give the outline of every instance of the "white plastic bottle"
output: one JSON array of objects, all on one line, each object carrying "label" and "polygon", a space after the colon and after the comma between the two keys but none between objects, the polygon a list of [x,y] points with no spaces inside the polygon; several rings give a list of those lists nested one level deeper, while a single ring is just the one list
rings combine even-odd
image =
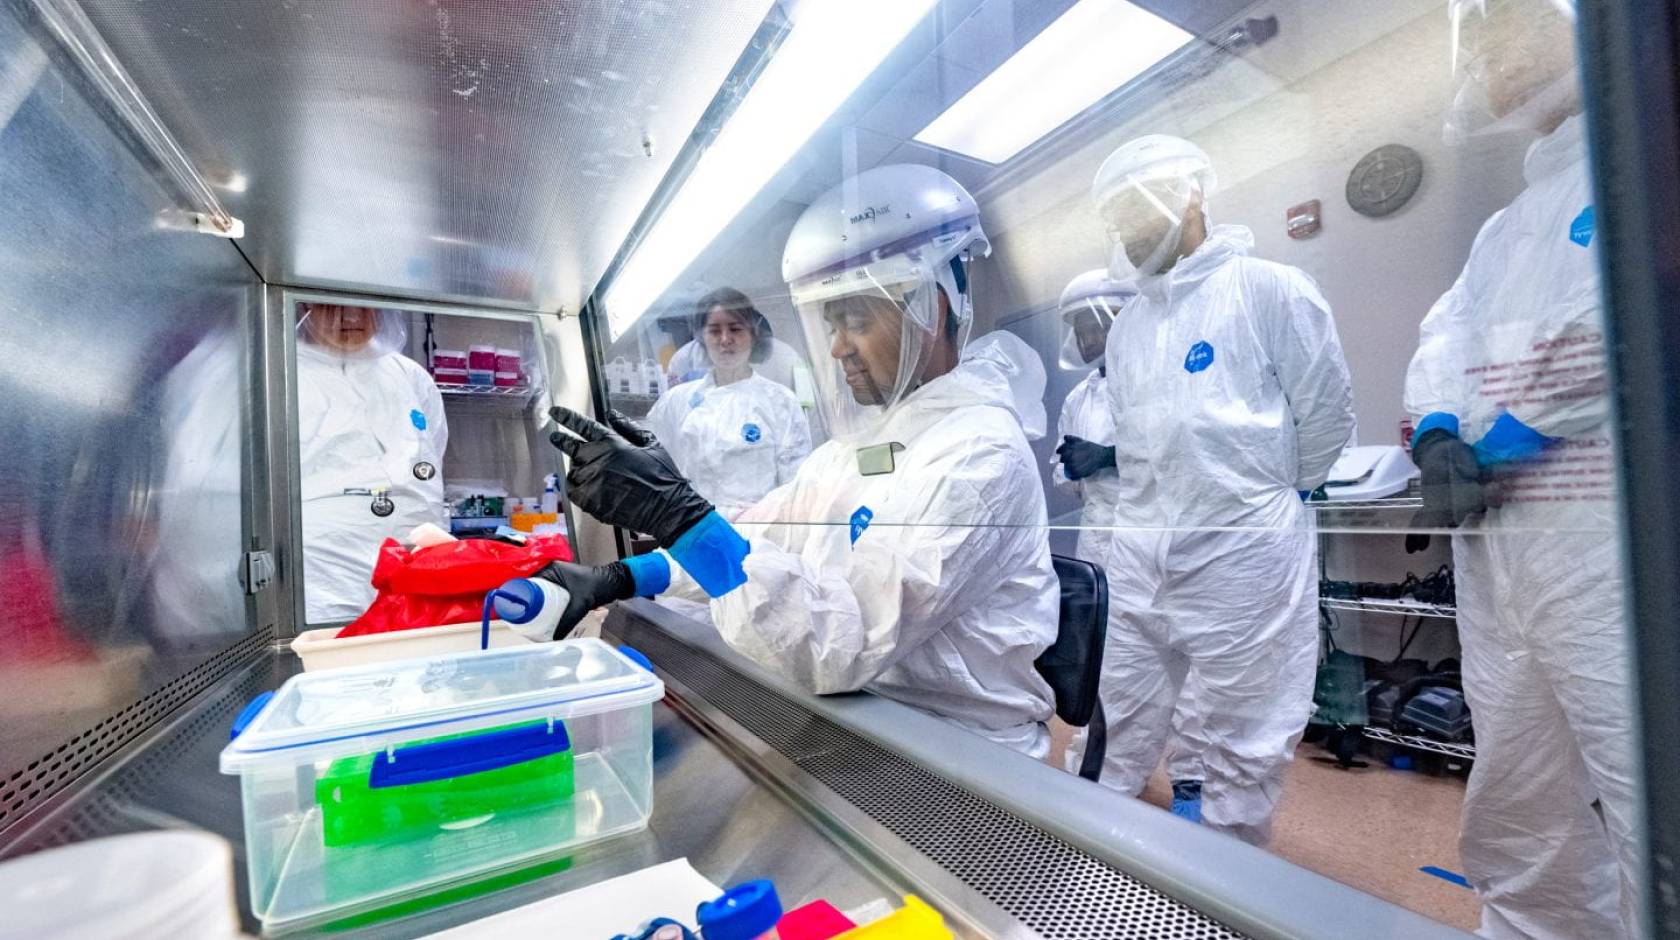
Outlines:
[{"label": "white plastic bottle", "polygon": [[642,361],[640,367],[642,380],[645,387],[645,395],[656,398],[661,395],[667,390],[664,372],[656,360],[648,359]]},{"label": "white plastic bottle", "polygon": [[534,642],[546,642],[553,639],[559,620],[570,600],[569,592],[559,585],[542,578],[516,578],[506,582],[495,591],[493,605],[495,616],[509,624],[513,629]]}]

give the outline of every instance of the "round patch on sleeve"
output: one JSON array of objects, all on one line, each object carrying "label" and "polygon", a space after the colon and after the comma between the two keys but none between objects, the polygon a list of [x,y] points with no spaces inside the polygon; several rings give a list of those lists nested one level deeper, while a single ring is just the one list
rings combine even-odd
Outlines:
[{"label": "round patch on sleeve", "polygon": [[742,430],[743,439],[750,444],[760,442],[762,435],[760,427],[755,423],[750,422],[743,425]]},{"label": "round patch on sleeve", "polygon": [[411,422],[416,429],[423,431],[427,429],[428,423],[425,415],[420,409],[412,409],[409,415]]}]

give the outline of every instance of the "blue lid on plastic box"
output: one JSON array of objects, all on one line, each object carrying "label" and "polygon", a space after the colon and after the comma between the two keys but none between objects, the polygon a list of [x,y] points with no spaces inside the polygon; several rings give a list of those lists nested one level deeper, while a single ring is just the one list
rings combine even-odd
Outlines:
[{"label": "blue lid on plastic box", "polygon": [[756,880],[741,884],[727,891],[717,899],[699,904],[696,914],[697,921],[706,940],[755,940],[775,927],[781,918],[782,908],[774,886],[769,880]]},{"label": "blue lid on plastic box", "polygon": [[305,673],[290,678],[248,722],[220,756],[223,773],[239,773],[257,764],[287,764],[372,752],[427,737],[468,732],[546,718],[558,721],[651,703],[663,697],[663,683],[652,673],[597,638],[576,638],[553,642],[446,654]]}]

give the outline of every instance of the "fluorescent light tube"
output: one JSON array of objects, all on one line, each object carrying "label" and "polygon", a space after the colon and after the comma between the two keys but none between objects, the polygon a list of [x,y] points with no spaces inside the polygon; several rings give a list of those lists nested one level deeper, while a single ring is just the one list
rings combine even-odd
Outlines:
[{"label": "fluorescent light tube", "polygon": [[938,0],[808,0],[797,9],[799,17],[755,83],[609,285],[603,298],[610,341],[616,341],[638,320],[680,274],[814,134]]},{"label": "fluorescent light tube", "polygon": [[1188,32],[1124,0],[1080,0],[916,135],[913,140],[994,164],[1002,163],[1140,74],[1194,38]]}]

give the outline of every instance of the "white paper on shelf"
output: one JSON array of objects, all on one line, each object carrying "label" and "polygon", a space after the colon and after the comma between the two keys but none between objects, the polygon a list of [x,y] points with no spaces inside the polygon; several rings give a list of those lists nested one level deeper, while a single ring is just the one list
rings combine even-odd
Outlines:
[{"label": "white paper on shelf", "polygon": [[684,857],[617,877],[430,935],[428,940],[467,940],[471,938],[494,938],[498,940],[551,940],[558,937],[594,938],[601,940],[623,933],[631,933],[641,924],[656,917],[667,917],[691,924],[696,906],[721,895],[723,890],[698,873]]}]

